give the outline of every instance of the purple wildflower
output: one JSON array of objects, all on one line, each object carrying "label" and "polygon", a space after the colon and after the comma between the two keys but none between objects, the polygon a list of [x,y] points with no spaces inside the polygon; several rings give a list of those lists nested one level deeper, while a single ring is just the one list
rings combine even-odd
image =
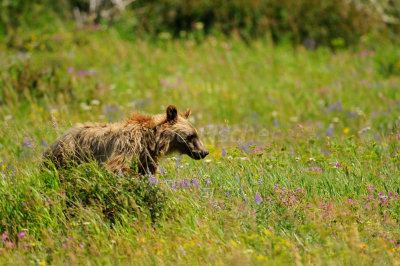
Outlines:
[{"label": "purple wildflower", "polygon": [[44,139],[42,141],[42,145],[43,147],[47,147],[48,146],[48,142]]},{"label": "purple wildflower", "polygon": [[369,190],[373,191],[375,189],[373,188],[375,187],[371,186],[370,185]]},{"label": "purple wildflower", "polygon": [[255,201],[257,204],[261,204],[262,200],[263,200],[259,193],[257,192],[255,196]]},{"label": "purple wildflower", "polygon": [[160,167],[159,170],[161,174],[162,175],[166,175],[167,173],[164,168],[165,167]]},{"label": "purple wildflower", "polygon": [[196,179],[193,179],[192,182],[193,185],[197,187],[199,186],[199,184]]},{"label": "purple wildflower", "polygon": [[222,149],[222,157],[223,159],[226,155],[226,153],[225,149]]},{"label": "purple wildflower", "polygon": [[152,175],[150,175],[149,178],[150,184],[154,185],[157,184],[157,179]]},{"label": "purple wildflower", "polygon": [[7,239],[7,235],[4,233],[2,233],[2,239],[5,240]]},{"label": "purple wildflower", "polygon": [[206,179],[205,182],[205,184],[210,184],[212,182],[208,179]]},{"label": "purple wildflower", "polygon": [[30,139],[29,138],[27,134],[24,138],[23,143],[23,147],[30,148],[32,147],[32,144]]},{"label": "purple wildflower", "polygon": [[228,198],[232,197],[231,196],[231,195],[230,191],[227,191],[226,196]]},{"label": "purple wildflower", "polygon": [[326,136],[330,137],[333,136],[333,128],[332,127],[328,127],[326,131]]},{"label": "purple wildflower", "polygon": [[22,232],[18,234],[18,238],[22,238],[22,237],[26,236],[26,233],[24,232]]}]

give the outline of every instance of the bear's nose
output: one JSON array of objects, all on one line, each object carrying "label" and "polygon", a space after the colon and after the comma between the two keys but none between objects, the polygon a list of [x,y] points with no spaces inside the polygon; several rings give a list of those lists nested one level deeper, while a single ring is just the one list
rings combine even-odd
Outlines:
[{"label": "bear's nose", "polygon": [[203,154],[203,158],[207,156],[209,153],[208,151],[204,151]]}]

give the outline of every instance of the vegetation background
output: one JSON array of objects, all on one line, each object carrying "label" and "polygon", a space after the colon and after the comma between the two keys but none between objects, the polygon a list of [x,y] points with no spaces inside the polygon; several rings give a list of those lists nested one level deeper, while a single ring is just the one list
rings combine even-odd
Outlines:
[{"label": "vegetation background", "polygon": [[[400,2],[391,0],[343,0],[329,1],[307,0],[231,0],[164,0],[160,1],[128,0],[41,0],[0,0],[0,264],[7,264],[238,264],[320,264],[398,264],[400,257],[400,178],[399,174],[400,108],[400,52],[399,48]],[[183,155],[162,160],[158,179],[111,175],[93,163],[62,171],[41,168],[41,153],[61,134],[76,123],[88,121],[120,122],[133,111],[160,113],[170,104],[192,108],[192,120],[211,153],[204,161],[193,161]]]}]

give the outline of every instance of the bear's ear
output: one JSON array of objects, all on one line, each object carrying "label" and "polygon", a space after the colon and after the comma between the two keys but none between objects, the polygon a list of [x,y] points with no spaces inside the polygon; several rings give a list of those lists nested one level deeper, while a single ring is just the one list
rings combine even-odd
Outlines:
[{"label": "bear's ear", "polygon": [[187,110],[185,114],[184,115],[185,118],[188,119],[191,113],[191,109],[189,108],[187,108]]},{"label": "bear's ear", "polygon": [[178,112],[176,106],[172,105],[169,105],[167,108],[166,112],[167,116],[167,121],[174,121],[178,118],[177,117]]}]

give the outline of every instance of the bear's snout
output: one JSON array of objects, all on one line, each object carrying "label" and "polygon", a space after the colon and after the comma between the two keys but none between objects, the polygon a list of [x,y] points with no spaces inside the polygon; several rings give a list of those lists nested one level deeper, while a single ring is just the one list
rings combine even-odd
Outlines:
[{"label": "bear's snout", "polygon": [[201,154],[201,157],[202,159],[206,157],[209,153],[206,149],[205,151],[203,151],[199,154]]}]

